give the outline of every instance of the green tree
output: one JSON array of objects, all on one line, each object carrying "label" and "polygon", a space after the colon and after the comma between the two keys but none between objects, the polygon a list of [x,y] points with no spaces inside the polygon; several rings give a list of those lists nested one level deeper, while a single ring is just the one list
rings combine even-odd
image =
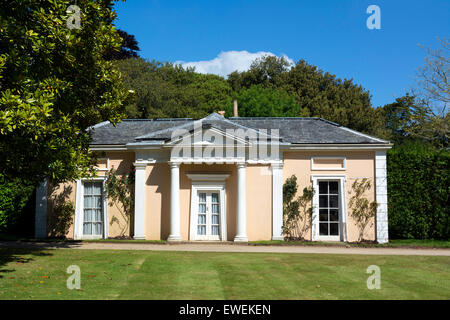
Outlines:
[{"label": "green tree", "polygon": [[117,28],[118,35],[122,38],[122,42],[119,51],[114,48],[105,55],[105,60],[120,60],[134,57],[135,58],[139,57],[137,52],[141,50],[138,45],[138,41],[135,38],[135,36]]},{"label": "green tree", "polygon": [[[266,88],[260,85],[254,85],[247,89],[243,89],[235,96],[239,104],[239,116],[244,117],[285,117],[308,116],[308,110],[301,110],[300,106],[297,102],[294,96],[281,89],[270,87]],[[226,114],[232,115],[233,111],[231,107],[226,108]]]},{"label": "green tree", "polygon": [[411,123],[412,117],[412,112],[416,105],[416,101],[414,96],[408,94],[404,96],[396,99],[394,103],[388,104],[381,108],[379,108],[385,127],[386,132],[383,137],[388,139],[396,145],[404,143],[407,140],[411,139],[407,131],[407,126]]},{"label": "green tree", "polygon": [[121,81],[121,75],[112,62],[104,61],[104,55],[113,48],[120,50],[121,39],[112,23],[116,16],[113,10],[114,0],[95,1],[81,0],[77,1],[81,20],[80,28],[68,29],[67,20],[74,15],[66,10],[74,1],[54,0],[15,0],[1,3],[0,24],[0,139],[0,169],[6,179],[19,178],[29,180],[36,184],[45,177],[58,181],[71,180],[88,173],[94,162],[94,156],[88,149],[90,138],[86,129],[93,124],[107,120],[116,123],[123,117],[124,103],[128,94]]},{"label": "green tree", "polygon": [[264,57],[254,62],[248,71],[242,72],[234,72],[230,75],[228,80],[233,89],[238,90],[256,85],[282,89],[296,98],[297,103],[300,107],[298,115],[305,114],[316,117],[321,117],[359,131],[375,135],[382,124],[380,114],[372,108],[370,93],[360,86],[347,79],[342,80],[331,74],[301,60],[293,66],[289,66],[285,59],[274,57]]},{"label": "green tree", "polygon": [[261,85],[265,87],[279,87],[283,82],[282,78],[285,73],[289,71],[290,63],[286,58],[267,55],[261,58],[258,58],[253,61],[248,71],[242,72],[233,71],[228,77],[228,80],[234,91],[239,91],[244,88],[249,88],[254,85]]},{"label": "green tree", "polygon": [[416,107],[412,112],[410,125],[407,128],[408,133],[413,137],[425,140],[430,143],[439,148],[445,148],[449,147],[450,131],[449,125],[450,121],[450,114],[448,111],[448,105],[450,102],[450,87],[449,83],[450,73],[450,59],[449,55],[450,49],[450,44],[448,39],[438,40],[439,44],[439,49],[434,49],[428,48],[424,66],[420,67],[417,72],[416,87],[413,91],[418,98],[418,102]]},{"label": "green tree", "polygon": [[200,118],[219,110],[223,110],[232,103],[232,91],[230,86],[224,78],[216,75],[195,73],[192,68],[185,69],[179,65],[154,61],[148,61],[139,58],[135,59],[132,58],[115,62],[124,75],[124,81],[127,88],[134,91],[136,97],[133,104],[127,105],[127,116],[133,118],[189,117]]}]

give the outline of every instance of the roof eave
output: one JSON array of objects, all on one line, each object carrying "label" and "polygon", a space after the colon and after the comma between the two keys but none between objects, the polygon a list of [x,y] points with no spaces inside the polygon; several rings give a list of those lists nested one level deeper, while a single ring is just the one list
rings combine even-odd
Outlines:
[{"label": "roof eave", "polygon": [[296,144],[292,143],[286,150],[388,150],[393,147],[393,143],[356,143],[352,144],[344,143],[346,144],[341,143],[323,144]]}]

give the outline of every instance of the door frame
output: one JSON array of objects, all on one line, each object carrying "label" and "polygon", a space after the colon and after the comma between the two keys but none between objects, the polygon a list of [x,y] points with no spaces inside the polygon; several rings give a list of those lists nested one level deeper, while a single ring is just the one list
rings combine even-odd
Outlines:
[{"label": "door frame", "polygon": [[[348,238],[347,221],[347,216],[345,190],[346,175],[322,175],[319,174],[315,175],[311,175],[311,179],[313,184],[314,191],[315,190],[312,203],[313,207],[313,215],[312,220],[311,237],[312,241],[342,241],[346,242]],[[338,181],[339,195],[339,236],[319,236],[319,193],[318,182],[323,180],[328,181]]]},{"label": "door frame", "polygon": [[210,191],[219,193],[220,205],[220,224],[219,241],[226,241],[227,239],[226,207],[226,203],[225,182],[204,181],[204,182],[192,182],[191,194],[190,227],[189,240],[206,241],[197,239],[198,206],[198,191]]},{"label": "door frame", "polygon": [[[105,189],[106,177],[97,177],[93,178],[77,180],[76,189],[75,215],[74,222],[74,239],[78,240],[83,239],[108,239],[108,202],[107,195]],[[83,235],[84,209],[84,182],[102,182],[103,212],[103,235],[87,236]]]}]

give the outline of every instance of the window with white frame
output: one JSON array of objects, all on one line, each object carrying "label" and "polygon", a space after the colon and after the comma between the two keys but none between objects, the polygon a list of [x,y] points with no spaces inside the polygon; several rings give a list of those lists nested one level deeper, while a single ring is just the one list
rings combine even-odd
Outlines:
[{"label": "window with white frame", "polygon": [[340,203],[339,199],[340,195],[339,181],[324,181],[322,180],[318,182],[319,191],[318,189],[319,205],[319,236],[340,236]]},{"label": "window with white frame", "polygon": [[83,207],[83,236],[103,236],[103,195],[102,197],[103,182],[84,182]]}]

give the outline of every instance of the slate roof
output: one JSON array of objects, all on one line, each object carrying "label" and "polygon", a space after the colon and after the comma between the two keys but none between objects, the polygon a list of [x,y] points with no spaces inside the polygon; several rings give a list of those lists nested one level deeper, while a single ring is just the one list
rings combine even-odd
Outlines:
[{"label": "slate roof", "polygon": [[389,142],[354,131],[329,121],[319,118],[251,118],[239,117],[225,118],[216,113],[213,113],[203,119],[197,120],[184,118],[182,119],[132,119],[124,120],[120,123],[114,126],[108,122],[103,122],[90,128],[92,135],[92,145],[121,145],[143,141],[168,141],[174,129],[185,129],[189,131],[193,130],[195,123],[200,123],[204,126],[217,128],[222,130],[231,129],[253,129],[257,131],[263,129],[267,129],[267,133],[270,134],[270,129],[278,129],[281,141],[285,143],[296,144],[377,144],[384,143],[388,144]]}]

